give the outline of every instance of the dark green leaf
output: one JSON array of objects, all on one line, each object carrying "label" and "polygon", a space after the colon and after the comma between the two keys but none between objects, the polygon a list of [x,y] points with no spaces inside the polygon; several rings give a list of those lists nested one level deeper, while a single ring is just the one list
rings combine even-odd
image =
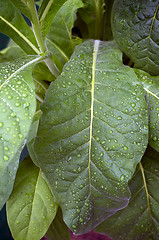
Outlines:
[{"label": "dark green leaf", "polygon": [[23,0],[11,0],[11,1],[20,11],[21,12],[27,17],[31,20],[32,20],[32,17],[31,12],[27,4],[27,1]]},{"label": "dark green leaf", "polygon": [[119,211],[114,215],[105,221],[97,227],[96,231],[107,234],[115,240],[159,240],[159,193],[158,189],[159,181],[159,154],[149,147],[137,169],[135,174],[131,180],[129,184],[132,196],[128,205],[125,209]]},{"label": "dark green leaf", "polygon": [[127,1],[115,0],[112,13],[112,28],[115,40],[116,40],[120,47],[131,59],[135,63],[135,67],[143,70],[153,75],[159,75],[159,16],[159,12],[158,10],[159,6],[159,2],[155,0],[154,1],[144,0],[138,0],[134,1],[134,0]]},{"label": "dark green leaf", "polygon": [[44,175],[41,170],[34,165],[29,157],[22,161],[18,170],[14,186],[13,191],[7,203],[7,218],[10,229],[14,239],[19,240],[32,240],[30,239],[38,240],[42,238],[46,232],[50,224],[54,218],[56,214],[57,208],[58,207],[49,185]]},{"label": "dark green leaf", "polygon": [[136,69],[135,72],[140,80],[142,81],[146,94],[146,100],[148,104],[149,120],[149,143],[155,150],[159,151],[159,77],[153,77],[151,76],[147,73],[141,70]]},{"label": "dark green leaf", "polygon": [[29,154],[31,158],[34,163],[34,164],[38,165],[37,158],[34,152],[33,145],[35,138],[36,137],[39,124],[39,118],[40,118],[42,113],[40,109],[39,111],[36,112],[33,119],[30,129],[27,136],[27,146]]},{"label": "dark green leaf", "polygon": [[0,32],[4,33],[5,34],[15,41],[26,53],[31,54],[38,54],[40,53],[38,49],[37,43],[33,32],[29,27],[23,18],[23,17],[19,11],[12,2],[11,0],[1,0],[0,3]]},{"label": "dark green leaf", "polygon": [[60,9],[54,18],[50,28],[50,30],[46,39],[46,41],[48,48],[56,57],[60,59],[60,61],[64,63],[68,61],[74,49],[74,42],[72,38],[72,33],[71,33],[74,23],[76,16],[77,9],[82,8],[83,4],[81,0],[68,0]]},{"label": "dark green leaf", "polygon": [[55,218],[49,228],[46,234],[46,236],[47,236],[49,240],[70,240],[70,233],[68,228],[65,223],[64,223],[61,209],[59,208]]},{"label": "dark green leaf", "polygon": [[[43,113],[40,121],[38,135],[35,142],[35,152],[41,167],[45,173],[50,183],[56,198],[62,208],[66,224],[76,233],[83,233],[89,231],[106,218],[127,205],[129,198],[129,191],[127,187],[127,182],[131,177],[147,146],[148,130],[147,105],[144,96],[145,92],[133,69],[122,64],[122,54],[114,42],[103,42],[90,40],[77,47],[70,60],[65,66],[63,71],[56,81],[51,83],[44,102],[41,106]],[[145,116],[140,118],[140,114]]]},{"label": "dark green leaf", "polygon": [[38,61],[38,57],[32,56],[34,57],[26,57],[12,62],[2,63],[0,65],[0,126],[0,183],[0,209],[8,198],[11,192],[14,180],[18,165],[19,156],[23,147],[28,132],[33,118],[36,106],[35,89],[31,74],[34,62]]},{"label": "dark green leaf", "polygon": [[51,24],[55,16],[58,11],[67,0],[43,0],[43,1],[39,9],[38,14],[39,12],[39,17],[41,24],[43,38],[45,38],[49,30]]}]

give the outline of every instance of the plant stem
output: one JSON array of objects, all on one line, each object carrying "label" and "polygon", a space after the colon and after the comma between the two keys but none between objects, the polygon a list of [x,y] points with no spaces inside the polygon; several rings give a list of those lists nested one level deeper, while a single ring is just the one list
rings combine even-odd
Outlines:
[{"label": "plant stem", "polygon": [[34,0],[28,0],[28,5],[30,9],[32,17],[32,23],[35,37],[36,37],[37,42],[40,49],[41,53],[44,53],[46,51],[46,47],[44,42],[42,38],[41,31],[41,29],[38,16],[35,3]]},{"label": "plant stem", "polygon": [[52,61],[51,57],[48,57],[45,61],[46,64],[52,74],[56,77],[58,77],[58,76],[60,73],[54,62]]},{"label": "plant stem", "polygon": [[104,4],[103,0],[95,0],[96,10],[96,17],[95,32],[95,38],[101,40],[103,39],[103,27],[104,23],[103,25],[104,17]]}]

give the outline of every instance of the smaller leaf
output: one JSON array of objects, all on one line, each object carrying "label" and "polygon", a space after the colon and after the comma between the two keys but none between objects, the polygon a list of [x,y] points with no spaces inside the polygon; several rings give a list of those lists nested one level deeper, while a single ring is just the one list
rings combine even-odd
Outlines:
[{"label": "smaller leaf", "polygon": [[159,224],[158,226],[159,218],[159,194],[158,190],[159,180],[159,153],[149,147],[146,152],[143,158],[141,164],[140,162],[137,169],[132,179],[130,180],[129,185],[131,192],[132,196],[127,207],[124,209],[120,210],[115,214],[99,225],[96,229],[96,231],[111,236],[115,240],[159,240]]},{"label": "smaller leaf", "polygon": [[67,0],[43,0],[43,1],[40,7],[38,12],[40,21],[41,23],[42,32],[43,38],[45,38],[48,32],[53,19],[58,11]]},{"label": "smaller leaf", "polygon": [[146,100],[148,105],[149,119],[149,143],[155,150],[159,151],[159,77],[153,77],[149,75],[149,74],[141,70],[135,69],[134,69],[137,76],[141,81],[143,84],[146,94]]},{"label": "smaller leaf", "polygon": [[27,1],[21,0],[11,0],[11,1],[20,11],[21,12],[27,17],[31,20],[32,20],[32,17],[31,12],[27,4]]},{"label": "smaller leaf", "polygon": [[74,50],[74,44],[71,31],[73,27],[76,16],[76,14],[77,10],[83,6],[83,4],[81,0],[68,0],[59,10],[54,18],[47,36],[46,41],[48,48],[52,53],[64,63],[68,61],[70,57]]},{"label": "smaller leaf", "polygon": [[29,240],[31,239],[38,240],[43,237],[56,214],[57,208],[57,204],[52,193],[48,183],[44,175],[41,170],[34,165],[29,157],[22,161],[18,170],[14,186],[13,191],[7,203],[7,215],[8,223],[14,239],[19,240]]},{"label": "smaller leaf", "polygon": [[56,216],[49,228],[46,234],[46,236],[47,236],[49,240],[70,240],[70,233],[68,228],[65,223],[64,223],[61,209],[59,208],[57,212]]},{"label": "smaller leaf", "polygon": [[40,54],[40,51],[38,50],[38,46],[33,32],[27,24],[24,19],[22,15],[17,8],[13,3],[12,0],[1,0],[0,3],[0,31],[8,36],[12,39],[28,54]]}]

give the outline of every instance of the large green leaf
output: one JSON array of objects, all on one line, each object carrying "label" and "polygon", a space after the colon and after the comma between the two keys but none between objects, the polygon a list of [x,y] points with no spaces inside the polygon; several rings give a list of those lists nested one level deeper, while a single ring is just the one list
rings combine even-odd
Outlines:
[{"label": "large green leaf", "polygon": [[29,157],[22,161],[18,170],[14,186],[13,191],[7,203],[7,218],[10,229],[13,236],[15,240],[28,240],[32,239],[37,240],[41,239],[43,237],[56,214],[57,208],[57,204],[52,193],[46,178],[40,169],[35,166],[32,162]]},{"label": "large green leaf", "polygon": [[134,172],[137,164],[141,159],[147,145],[148,131],[147,105],[144,96],[145,92],[133,69],[122,64],[122,54],[114,42],[103,42],[90,40],[77,47],[70,60],[65,66],[63,71],[56,81],[51,83],[44,102],[41,106],[43,113],[40,121],[38,134],[35,144],[35,152],[41,167],[50,182],[56,198],[62,208],[66,224],[76,233],[80,234],[88,231],[105,219],[127,205],[129,198],[129,191],[126,184]]},{"label": "large green leaf", "polygon": [[26,57],[12,62],[2,63],[0,65],[0,126],[0,207],[1,209],[8,198],[11,192],[14,181],[15,175],[17,170],[19,159],[20,154],[32,121],[34,114],[36,106],[36,102],[34,89],[34,85],[31,74],[32,73],[33,63],[39,59],[35,57]]},{"label": "large green leaf", "polygon": [[115,0],[112,13],[112,28],[115,40],[116,40],[120,47],[131,59],[135,63],[135,67],[143,70],[153,75],[159,75],[159,16],[159,12],[158,10],[159,6],[159,2],[155,0],[156,1],[142,0],[135,0],[137,1],[131,0],[127,1]]},{"label": "large green leaf", "polygon": [[143,84],[144,88],[146,92],[146,100],[148,104],[149,120],[149,143],[155,150],[159,151],[159,77],[153,77],[151,76],[147,73],[141,70],[136,69],[135,72]]},{"label": "large green leaf", "polygon": [[68,0],[60,9],[56,15],[53,20],[48,34],[46,39],[46,43],[48,47],[49,50],[64,63],[69,60],[70,57],[73,52],[74,48],[74,42],[72,38],[72,33],[71,33],[74,23],[76,16],[77,9],[82,8],[83,4],[81,0]]},{"label": "large green leaf", "polygon": [[53,19],[58,11],[61,7],[67,0],[43,0],[43,1],[40,7],[38,12],[41,25],[42,32],[43,38],[45,38],[49,30],[51,24],[53,20]]},{"label": "large green leaf", "polygon": [[148,149],[137,169],[135,174],[131,180],[129,184],[132,196],[128,205],[125,209],[121,210],[97,227],[96,231],[101,232],[107,234],[115,240],[159,240],[159,193],[158,189],[159,181],[159,154],[150,148]]},{"label": "large green leaf", "polygon": [[40,53],[38,49],[37,43],[33,32],[29,27],[23,18],[23,17],[19,11],[16,7],[11,0],[1,0],[0,3],[0,32],[4,33],[5,34],[15,41],[26,53],[31,54],[38,54]]},{"label": "large green leaf", "polygon": [[46,236],[47,236],[49,240],[70,240],[70,233],[68,228],[65,223],[64,223],[61,209],[59,208],[57,212],[56,216],[49,228],[46,234]]}]

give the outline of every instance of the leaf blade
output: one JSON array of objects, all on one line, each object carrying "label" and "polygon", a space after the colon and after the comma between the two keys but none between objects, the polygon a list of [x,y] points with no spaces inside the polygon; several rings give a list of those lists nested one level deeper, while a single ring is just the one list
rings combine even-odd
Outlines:
[{"label": "leaf blade", "polygon": [[25,142],[26,136],[29,130],[35,110],[36,106],[36,101],[34,91],[34,86],[33,81],[31,75],[34,62],[38,61],[37,56],[32,57],[25,57],[20,60],[16,60],[10,63],[0,63],[0,109],[1,113],[0,120],[0,147],[1,151],[0,158],[1,165],[0,170],[0,179],[7,188],[3,188],[3,185],[0,186],[1,198],[1,202],[0,209],[8,198],[11,192],[13,185],[15,176],[18,166],[19,158],[20,154]]},{"label": "leaf blade", "polygon": [[13,191],[7,203],[7,217],[8,221],[13,237],[18,240],[23,239],[25,240],[33,238],[33,239],[37,240],[43,237],[56,214],[57,209],[57,205],[54,198],[48,183],[44,175],[39,168],[34,165],[29,158],[23,160],[18,171]]},{"label": "leaf blade", "polygon": [[159,200],[158,193],[156,190],[156,187],[158,183],[158,171],[159,167],[158,160],[158,153],[153,149],[149,147],[140,164],[138,167],[136,172],[132,179],[131,179],[129,184],[132,196],[128,205],[125,209],[121,210],[113,216],[108,219],[96,228],[96,231],[107,234],[115,240],[120,239],[124,239],[122,240],[129,239],[131,240],[136,239],[141,239],[146,240],[150,239],[157,240],[159,239],[158,234],[159,234],[158,225],[159,218],[158,213],[159,206],[158,205]]},{"label": "leaf blade", "polygon": [[[114,42],[103,42],[90,40],[77,47],[69,62],[65,66],[63,72],[57,81],[51,83],[44,102],[41,106],[43,113],[40,121],[38,134],[34,145],[34,149],[40,165],[50,182],[56,197],[63,211],[65,223],[76,233],[83,233],[88,231],[108,217],[127,205],[129,198],[129,192],[127,184],[135,169],[136,163],[140,161],[147,144],[147,106],[145,101],[143,88],[132,69],[122,64],[122,54]],[[139,109],[145,116],[145,118],[139,118]]]}]

